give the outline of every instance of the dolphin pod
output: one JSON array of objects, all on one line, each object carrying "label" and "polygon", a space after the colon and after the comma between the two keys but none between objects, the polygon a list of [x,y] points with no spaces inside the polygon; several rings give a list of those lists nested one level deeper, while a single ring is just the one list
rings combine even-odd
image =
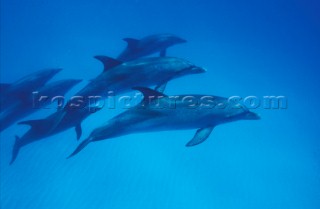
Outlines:
[{"label": "dolphin pod", "polygon": [[[174,57],[168,57],[166,50],[170,47],[187,41],[173,34],[156,34],[139,39],[128,38],[122,39],[127,42],[127,47],[118,55],[116,59],[101,55],[95,56],[103,65],[103,71],[83,88],[74,95],[82,97],[81,107],[73,101],[69,101],[65,106],[43,119],[22,121],[17,124],[30,126],[29,130],[21,137],[17,136],[13,148],[10,164],[15,161],[22,147],[34,142],[62,132],[71,128],[75,129],[77,139],[79,140],[82,134],[81,123],[89,116],[99,110],[90,112],[90,104],[86,98],[95,95],[107,98],[107,92],[113,91],[116,95],[136,90],[140,91],[144,97],[138,105],[116,116],[108,121],[107,125],[97,128],[84,140],[80,144],[69,157],[73,156],[79,152],[91,142],[142,132],[150,132],[170,130],[198,129],[192,140],[188,142],[186,146],[193,146],[201,143],[208,138],[214,127],[224,123],[240,120],[258,120],[259,116],[243,107],[237,109],[224,97],[211,96],[211,100],[204,103],[205,107],[200,106],[192,109],[188,108],[181,98],[187,95],[175,96],[174,108],[166,107],[172,105],[171,97],[163,93],[168,82],[174,79],[189,75],[204,73],[205,69],[183,59]],[[55,74],[50,75],[42,75],[29,76],[13,85],[1,84],[0,88],[2,95],[20,95],[20,92],[29,93],[40,88]],[[1,99],[1,117],[11,114],[15,116],[14,122],[32,111],[25,110],[21,112],[16,109],[22,104],[17,96],[12,96],[10,102]],[[40,91],[44,94],[64,94],[73,85],[58,90],[53,83]],[[229,108],[206,108],[216,102],[224,103]],[[165,104],[166,108],[157,108],[156,101]],[[161,56],[142,58],[159,52]],[[188,95],[200,100],[204,95]],[[38,82],[29,82],[34,79]]]},{"label": "dolphin pod", "polygon": [[[108,91],[112,91],[119,94],[131,91],[134,85],[151,86],[156,86],[156,89],[160,89],[163,90],[167,82],[176,78],[182,77],[187,75],[203,73],[205,70],[183,59],[178,58],[166,57],[145,58],[124,63],[105,56],[96,56],[97,59],[103,62],[104,66],[104,71],[94,79],[86,86],[75,95],[88,96],[97,95],[104,96],[104,93]],[[93,113],[88,110],[90,104],[85,104],[84,107],[77,109],[71,108],[71,104],[67,103],[65,107],[61,110],[56,112],[44,119],[19,122],[19,123],[31,126],[27,133],[20,138],[16,137],[12,158],[12,162],[15,160],[21,147],[36,141],[56,134],[74,127],[77,135],[77,139],[80,138],[82,131],[81,124],[83,120]]]}]

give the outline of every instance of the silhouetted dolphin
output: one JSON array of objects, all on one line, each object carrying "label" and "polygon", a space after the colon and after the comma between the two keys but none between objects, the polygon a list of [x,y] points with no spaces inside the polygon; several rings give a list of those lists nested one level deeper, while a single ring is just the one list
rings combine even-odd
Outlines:
[{"label": "silhouetted dolphin", "polygon": [[[227,98],[213,96],[199,95],[183,95],[170,97],[159,92],[146,88],[139,87],[134,89],[136,89],[142,92],[144,96],[144,98],[141,104],[120,114],[107,122],[107,124],[94,130],[87,139],[82,142],[69,157],[73,156],[79,152],[90,143],[93,142],[112,138],[135,133],[173,130],[198,129],[194,137],[185,146],[192,146],[200,144],[208,138],[214,127],[221,124],[239,120],[255,120],[260,119],[258,115],[239,105],[229,102]],[[188,97],[192,97],[194,101],[194,104],[190,104]],[[191,106],[196,104],[198,106]]]},{"label": "silhouetted dolphin", "polygon": [[[77,134],[81,134],[81,127],[76,124],[83,120],[91,114],[87,108],[83,108],[74,112],[70,111],[65,112],[63,119],[61,120],[59,124],[55,124],[55,122],[60,116],[64,110],[59,110],[44,119],[23,121],[17,124],[25,125],[29,125],[30,129],[21,137],[15,136],[15,141],[12,153],[12,156],[10,164],[14,162],[21,148],[22,147],[29,144],[34,142],[56,134],[66,130],[73,127],[76,127]],[[54,130],[51,126],[55,126]]]},{"label": "silhouetted dolphin", "polygon": [[124,61],[129,61],[142,57],[150,55],[155,53],[160,52],[160,56],[162,57],[166,56],[166,49],[174,45],[187,42],[186,41],[186,40],[171,34],[155,34],[157,35],[153,35],[145,37],[139,40],[138,39],[128,38],[122,39],[127,42],[127,47],[118,57],[119,60]]},{"label": "silhouetted dolphin", "polygon": [[[25,92],[20,94],[23,95],[16,101],[14,105],[12,105],[4,111],[0,112],[0,132],[7,128],[13,124],[17,121],[35,112],[40,109],[40,107],[36,107],[34,103],[33,96],[32,92]],[[49,105],[52,98],[56,96],[64,96],[74,85],[78,84],[81,80],[69,79],[65,79],[67,80],[62,80],[50,83],[41,88],[37,91],[39,96],[47,96],[49,99],[44,102],[40,102],[42,107]]]},{"label": "silhouetted dolphin", "polygon": [[29,93],[34,91],[40,88],[46,84],[49,80],[59,72],[62,70],[60,69],[46,69],[44,70],[38,71],[29,75],[26,76],[15,82],[11,84],[1,83],[0,87],[1,93],[1,97],[0,101],[1,105],[1,111],[3,111],[8,108],[11,108],[11,106],[21,99],[23,99],[24,95],[28,95]]},{"label": "silhouetted dolphin", "polygon": [[[104,96],[107,91],[114,91],[115,94],[119,94],[131,91],[133,86],[139,85],[144,86],[157,86],[157,89],[163,90],[168,81],[177,78],[187,75],[202,73],[206,71],[202,68],[195,65],[183,59],[168,57],[164,57],[146,58],[124,63],[105,56],[96,56],[96,58],[104,63],[104,72],[94,79],[86,86],[75,95],[87,96],[98,95]],[[81,127],[81,122],[92,113],[88,110],[89,108],[88,104],[86,104],[85,108],[77,109],[71,108],[72,104],[71,102],[66,105],[64,109],[60,110],[44,119],[40,120],[34,120],[21,122],[20,124],[30,125],[30,129],[22,138],[16,137],[16,141],[13,150],[11,163],[15,160],[20,149],[23,146],[46,137],[48,137],[70,128],[75,127],[78,140],[80,137],[82,132]]]},{"label": "silhouetted dolphin", "polygon": [[[168,81],[187,75],[204,73],[206,70],[193,64],[190,62],[184,59],[173,57],[157,57],[145,58],[128,62],[123,62],[104,56],[95,56],[95,58],[101,61],[104,65],[104,72],[94,80],[88,86],[89,89],[99,90],[99,93],[107,91],[106,90],[115,92],[118,94],[131,90],[137,83],[143,86],[155,86],[157,90],[163,91]],[[85,87],[84,91],[80,91],[78,95],[87,95]],[[92,94],[92,90],[88,91]]]}]

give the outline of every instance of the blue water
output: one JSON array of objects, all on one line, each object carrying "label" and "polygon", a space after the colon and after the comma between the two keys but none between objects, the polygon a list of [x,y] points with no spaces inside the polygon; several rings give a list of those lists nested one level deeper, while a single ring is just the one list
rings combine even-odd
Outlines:
[{"label": "blue water", "polygon": [[[168,50],[168,55],[185,58],[207,69],[206,74],[193,75],[172,81],[167,86],[166,95],[197,93],[224,96],[286,96],[289,108],[274,110],[259,108],[255,110],[263,118],[259,121],[242,121],[219,126],[203,144],[190,148],[184,146],[193,136],[196,130],[176,131],[130,135],[91,144],[83,152],[69,160],[64,159],[78,146],[73,129],[24,147],[13,165],[9,166],[15,135],[22,136],[28,127],[15,125],[1,133],[1,168],[0,207],[4,209],[86,209],[90,208],[137,209],[186,209],[190,208],[209,209],[264,209],[313,209],[320,208],[320,163],[319,120],[320,20],[320,5],[316,0],[229,1],[153,1],[95,0],[89,1],[1,0],[1,82],[12,82],[25,75],[47,67],[61,67],[65,69],[54,79],[77,78],[89,80],[102,72],[102,65],[91,57],[100,54],[116,57],[126,45],[121,39],[127,37],[140,38],[150,34],[170,32],[187,39],[188,43],[175,46]],[[123,110],[105,109],[83,121],[83,138],[89,135],[92,130]],[[34,114],[25,119],[43,118],[55,110],[49,109]],[[69,93],[71,95],[84,86],[84,82]]]}]

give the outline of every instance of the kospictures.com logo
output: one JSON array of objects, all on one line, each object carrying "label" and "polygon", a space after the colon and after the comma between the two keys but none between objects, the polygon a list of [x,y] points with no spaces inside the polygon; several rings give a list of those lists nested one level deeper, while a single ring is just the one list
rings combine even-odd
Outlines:
[{"label": "kospictures.com logo", "polygon": [[68,99],[63,96],[57,96],[51,97],[44,95],[40,95],[39,92],[33,92],[33,108],[39,109],[44,108],[48,109],[50,108],[63,109],[61,108],[79,109],[88,108],[88,111],[95,112],[103,108],[114,109],[118,108],[123,109],[128,109],[139,106],[142,108],[148,103],[148,108],[165,109],[163,108],[175,109],[177,105],[190,109],[199,108],[206,108],[211,109],[215,108],[219,109],[232,108],[237,108],[256,109],[260,108],[265,109],[288,109],[288,99],[284,96],[248,96],[244,97],[238,96],[231,96],[227,98],[208,95],[186,95],[164,96],[152,96],[144,97],[140,92],[133,95],[116,96],[112,90],[104,96],[99,95],[91,96],[74,96]]}]

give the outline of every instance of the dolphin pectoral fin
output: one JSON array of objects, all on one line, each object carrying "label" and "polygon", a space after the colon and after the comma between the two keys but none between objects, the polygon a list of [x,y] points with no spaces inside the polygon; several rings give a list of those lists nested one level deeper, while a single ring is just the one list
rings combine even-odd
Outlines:
[{"label": "dolphin pectoral fin", "polygon": [[11,166],[16,159],[19,152],[21,145],[20,147],[19,142],[20,138],[17,136],[15,136],[15,142],[13,147],[12,156],[10,163]]},{"label": "dolphin pectoral fin", "polygon": [[161,96],[166,97],[168,96],[164,94],[155,90],[145,87],[140,87],[136,86],[138,87],[134,87],[131,89],[139,91],[143,94],[144,97],[155,96]]},{"label": "dolphin pectoral fin", "polygon": [[198,129],[195,135],[192,140],[191,140],[185,145],[188,147],[197,145],[205,141],[209,136],[214,128],[215,127],[207,127],[209,128],[204,128]]},{"label": "dolphin pectoral fin", "polygon": [[167,84],[167,82],[161,84],[157,86],[156,86],[155,90],[162,93],[164,92]]},{"label": "dolphin pectoral fin", "polygon": [[127,42],[128,45],[127,46],[128,48],[133,49],[137,48],[138,44],[139,44],[140,40],[132,38],[126,38],[122,39],[126,42]]},{"label": "dolphin pectoral fin", "polygon": [[11,84],[4,83],[0,83],[0,92],[3,92],[7,90],[11,85]]},{"label": "dolphin pectoral fin", "polygon": [[160,51],[160,57],[166,57],[166,49],[164,49]]},{"label": "dolphin pectoral fin", "polygon": [[120,61],[106,56],[98,55],[99,56],[94,56],[94,58],[102,62],[104,66],[104,71],[108,70],[112,68],[122,64],[123,62]]},{"label": "dolphin pectoral fin", "polygon": [[79,124],[75,126],[75,130],[77,135],[77,140],[79,140],[81,138],[82,132],[81,124],[79,122]]},{"label": "dolphin pectoral fin", "polygon": [[32,127],[32,128],[36,128],[39,127],[45,123],[42,123],[46,120],[41,119],[39,120],[32,120],[22,121],[17,124],[20,125],[28,125]]}]

